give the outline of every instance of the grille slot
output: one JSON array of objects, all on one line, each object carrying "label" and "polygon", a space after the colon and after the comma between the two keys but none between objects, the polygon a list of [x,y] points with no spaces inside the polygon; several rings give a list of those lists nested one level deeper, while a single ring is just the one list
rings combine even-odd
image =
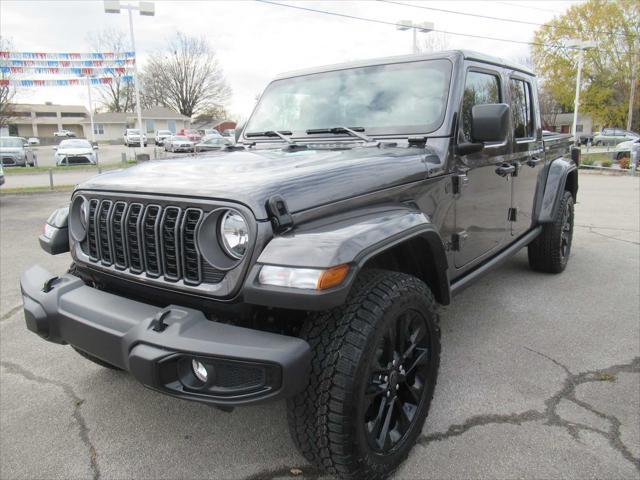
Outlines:
[{"label": "grille slot", "polygon": [[181,275],[180,254],[179,256],[180,246],[179,242],[180,236],[180,222],[181,210],[176,207],[167,207],[164,211],[160,228],[162,244],[162,255],[163,269],[165,274],[165,278],[169,280],[178,280]]},{"label": "grille slot", "polygon": [[144,250],[144,258],[145,268],[148,275],[156,277],[161,274],[159,239],[158,233],[160,217],[160,207],[156,205],[148,205],[145,210],[142,221],[142,231],[143,239],[142,243]]},{"label": "grille slot", "polygon": [[114,204],[111,222],[112,234],[113,257],[114,263],[118,268],[123,269],[127,267],[127,261],[125,239],[125,227],[124,222],[125,218],[126,206],[125,202],[117,202]]},{"label": "grille slot", "polygon": [[108,200],[103,200],[98,207],[97,222],[97,232],[98,244],[103,265],[112,265],[112,258],[110,236],[110,215],[112,206],[112,202]]},{"label": "grille slot", "polygon": [[185,211],[182,227],[182,246],[183,268],[183,275],[185,283],[196,284],[200,283],[202,278],[202,273],[199,253],[197,249],[195,234],[203,215],[202,210],[190,208]]},{"label": "grille slot", "polygon": [[221,283],[225,276],[225,272],[218,270],[207,263],[200,253],[197,244],[197,232],[205,217],[205,212],[198,208],[135,202],[131,203],[117,199],[93,199],[88,202],[88,225],[86,238],[81,244],[82,251],[90,258],[91,262],[113,267],[134,274],[163,279],[172,282],[182,281],[187,285],[196,286],[202,283],[211,284]]}]

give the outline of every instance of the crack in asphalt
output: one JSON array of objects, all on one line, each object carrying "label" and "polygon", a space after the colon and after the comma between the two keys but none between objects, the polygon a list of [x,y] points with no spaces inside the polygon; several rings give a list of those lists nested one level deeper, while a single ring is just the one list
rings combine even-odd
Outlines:
[{"label": "crack in asphalt", "polygon": [[[640,471],[640,458],[635,457],[621,439],[621,421],[615,416],[601,412],[587,402],[576,397],[576,388],[584,383],[609,381],[619,373],[640,373],[640,357],[636,357],[629,363],[611,366],[603,369],[583,372],[575,374],[562,363],[545,354],[529,348],[523,347],[527,350],[548,360],[563,370],[566,375],[562,388],[556,393],[545,401],[545,411],[535,410],[529,410],[522,413],[506,414],[493,414],[477,415],[469,418],[462,424],[451,425],[445,432],[439,432],[420,436],[417,443],[425,447],[432,443],[462,435],[472,428],[500,424],[521,425],[525,423],[546,420],[545,424],[566,429],[573,439],[579,442],[579,432],[584,431],[598,433],[608,440],[610,446],[630,462]],[[585,409],[609,423],[609,430],[604,430],[581,423],[564,420],[556,411],[562,399]]]},{"label": "crack in asphalt", "polygon": [[7,312],[3,314],[0,318],[0,322],[6,320],[10,318],[23,308],[23,304],[20,304],[12,308]]},{"label": "crack in asphalt", "polygon": [[605,238],[614,240],[634,245],[640,245],[640,242],[633,241],[631,240],[621,239],[614,236],[604,234],[593,230],[593,227],[590,227],[588,231],[591,233]]},{"label": "crack in asphalt", "polygon": [[307,480],[316,480],[325,474],[312,465],[303,465],[305,466],[293,467],[280,467],[273,469],[266,469],[244,478],[244,480],[271,480],[275,478],[289,477],[292,478],[299,478]]},{"label": "crack in asphalt", "polygon": [[90,462],[90,467],[93,474],[93,480],[100,480],[100,472],[97,460],[97,451],[89,436],[89,430],[83,417],[81,411],[81,407],[84,402],[75,392],[71,386],[65,383],[36,375],[16,363],[1,361],[0,365],[6,369],[9,374],[18,375],[30,381],[45,385],[53,385],[61,388],[68,397],[73,401],[74,409],[72,415],[73,419],[77,422],[79,429],[79,436],[82,442],[87,448],[89,452]]}]

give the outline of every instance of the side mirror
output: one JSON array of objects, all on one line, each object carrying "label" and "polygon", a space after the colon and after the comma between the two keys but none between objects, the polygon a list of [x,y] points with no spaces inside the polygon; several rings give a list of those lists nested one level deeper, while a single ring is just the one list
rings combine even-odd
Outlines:
[{"label": "side mirror", "polygon": [[57,150],[59,148],[57,146],[53,146],[52,148],[53,150]]},{"label": "side mirror", "polygon": [[93,149],[96,150],[98,150],[98,145],[93,145]]},{"label": "side mirror", "polygon": [[501,142],[506,139],[509,126],[509,106],[506,104],[482,104],[473,106],[472,111],[471,135],[474,142]]}]

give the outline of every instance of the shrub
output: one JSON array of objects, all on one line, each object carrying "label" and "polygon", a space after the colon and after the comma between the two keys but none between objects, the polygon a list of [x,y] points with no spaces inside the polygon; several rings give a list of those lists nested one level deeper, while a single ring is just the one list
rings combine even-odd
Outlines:
[{"label": "shrub", "polygon": [[629,157],[628,157],[624,156],[626,157],[621,158],[618,163],[620,168],[625,170],[629,169],[630,165],[630,161]]},{"label": "shrub", "polygon": [[581,165],[589,166],[593,166],[595,163],[595,159],[588,156],[586,156],[581,159]]},{"label": "shrub", "polygon": [[610,160],[604,160],[601,162],[601,166],[604,167],[609,168],[611,167],[613,162]]}]

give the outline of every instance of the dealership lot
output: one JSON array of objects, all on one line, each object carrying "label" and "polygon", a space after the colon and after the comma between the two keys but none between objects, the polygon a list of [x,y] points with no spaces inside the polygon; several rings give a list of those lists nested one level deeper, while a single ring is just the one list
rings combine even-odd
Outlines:
[{"label": "dealership lot", "polygon": [[[453,305],[442,309],[443,357],[435,399],[420,442],[398,473],[397,478],[637,478],[640,474],[640,257],[639,178],[585,174],[581,176],[572,259],[565,273],[556,277],[529,271],[525,251],[456,297]],[[56,274],[68,267],[69,255],[50,257],[39,249],[37,236],[52,209],[67,202],[68,192],[33,195],[1,195],[0,200],[0,291],[0,478],[289,478],[293,469],[301,469],[303,477],[318,478],[318,474],[297,452],[288,436],[284,402],[240,409],[229,414],[205,406],[170,398],[145,389],[127,374],[99,368],[74,353],[71,348],[47,343],[26,330],[20,307],[19,274],[30,265],[38,262]]]}]

